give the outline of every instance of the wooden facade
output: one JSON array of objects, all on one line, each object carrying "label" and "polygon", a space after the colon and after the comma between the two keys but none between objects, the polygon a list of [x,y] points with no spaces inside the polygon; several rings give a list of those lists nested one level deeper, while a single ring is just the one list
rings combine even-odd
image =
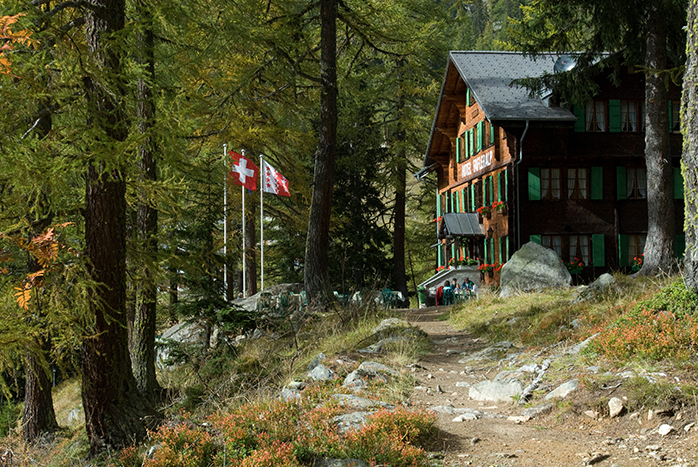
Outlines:
[{"label": "wooden facade", "polygon": [[[634,258],[642,254],[647,230],[646,180],[644,158],[644,75],[631,69],[622,69],[620,85],[614,85],[608,75],[601,74],[597,81],[598,93],[584,108],[555,105],[554,94],[532,99],[527,90],[510,85],[513,79],[540,75],[540,71],[551,71],[557,56],[548,56],[540,63],[513,52],[451,52],[421,176],[433,171],[437,173],[438,269],[473,256],[493,272],[483,274],[484,283],[497,283],[497,269],[525,242],[534,241],[555,250],[578,280],[589,280],[609,270],[632,270]],[[676,256],[683,255],[683,183],[680,170],[681,139],[678,120],[680,89],[673,85],[669,92],[669,105],[672,164],[675,168],[676,236]],[[478,213],[482,226],[480,233],[447,232],[442,221],[445,214]]]}]

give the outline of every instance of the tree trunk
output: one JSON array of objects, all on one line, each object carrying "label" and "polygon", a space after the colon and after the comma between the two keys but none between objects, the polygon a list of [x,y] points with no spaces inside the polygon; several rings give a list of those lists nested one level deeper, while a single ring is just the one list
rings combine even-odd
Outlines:
[{"label": "tree trunk", "polygon": [[[396,289],[402,293],[404,300],[398,303],[400,307],[405,308],[409,307],[405,261],[405,244],[406,188],[407,157],[405,148],[406,142],[406,134],[402,122],[405,104],[402,86],[402,78],[400,83],[397,100],[397,145],[395,183],[394,227],[393,238],[393,277]],[[398,71],[402,77],[402,69],[404,65],[404,59],[399,59],[398,64]]]},{"label": "tree trunk", "polygon": [[335,167],[337,120],[336,30],[337,0],[320,0],[321,32],[321,124],[318,147],[315,156],[315,162],[312,199],[310,209],[304,269],[304,280],[308,303],[312,306],[323,306],[332,302],[334,298],[331,288],[328,270],[329,235],[333,179]]},{"label": "tree trunk", "polygon": [[[133,340],[131,350],[133,373],[142,395],[155,401],[160,388],[155,375],[155,348],[157,285],[153,273],[157,260],[157,246],[158,212],[148,200],[147,188],[142,187],[138,207],[138,234],[144,257],[140,278],[133,331]],[[138,129],[143,138],[139,150],[139,165],[141,182],[145,183],[157,181],[156,161],[154,157],[155,144],[152,132],[155,121],[155,105],[149,82],[141,77],[137,83],[137,101],[136,110],[138,122]],[[148,9],[141,0],[136,6],[138,16],[144,27],[136,33],[138,62],[145,66],[147,77],[151,82],[154,77],[154,36],[152,28],[152,18]]]},{"label": "tree trunk", "polygon": [[673,266],[674,222],[673,177],[669,140],[667,92],[663,74],[660,73],[667,69],[667,54],[666,27],[659,4],[650,2],[648,9],[648,26],[645,65],[647,69],[645,92],[646,111],[645,156],[647,175],[648,228],[642,268],[637,274],[644,275],[653,275],[659,272],[670,272]]},{"label": "tree trunk", "polygon": [[[59,428],[55,415],[52,396],[52,384],[47,369],[36,356],[28,351],[25,363],[25,387],[24,406],[22,422],[22,437],[25,442],[31,443],[37,440],[42,434],[55,432]],[[50,342],[46,337],[40,337],[39,346],[44,355],[49,355],[51,347]]]},{"label": "tree trunk", "polygon": [[257,293],[257,274],[256,251],[256,225],[255,221],[256,217],[256,204],[247,202],[248,210],[252,210],[246,220],[245,231],[245,247],[244,258],[246,262],[245,267],[247,295],[248,297]]},{"label": "tree trunk", "polygon": [[687,62],[683,82],[683,90],[681,116],[683,140],[682,169],[685,188],[690,188],[684,190],[685,218],[684,228],[686,239],[686,247],[684,263],[684,279],[686,288],[698,294],[698,223],[693,221],[698,214],[698,193],[696,189],[698,185],[698,0],[689,0],[688,7]]},{"label": "tree trunk", "polygon": [[[139,392],[131,370],[131,361],[129,355],[125,304],[126,212],[126,185],[119,164],[107,168],[106,163],[93,160],[87,166],[85,209],[85,248],[92,278],[97,283],[90,304],[90,316],[82,346],[82,395],[87,435],[90,443],[89,455],[93,456],[108,446],[116,450],[145,438],[147,419],[155,414]],[[121,65],[117,47],[107,44],[110,35],[123,29],[125,17],[125,0],[92,0],[92,7],[86,10],[86,37],[87,49],[99,75],[89,75],[85,78],[86,96],[91,125],[96,134],[95,147],[102,150],[101,156],[107,158],[108,150],[127,137],[126,119],[120,106],[124,98],[124,89],[120,82]]]}]

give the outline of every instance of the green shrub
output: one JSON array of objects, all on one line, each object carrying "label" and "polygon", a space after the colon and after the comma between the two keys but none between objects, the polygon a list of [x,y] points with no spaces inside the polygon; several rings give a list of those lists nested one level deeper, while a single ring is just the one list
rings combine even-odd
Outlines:
[{"label": "green shrub", "polygon": [[697,316],[698,312],[698,295],[686,288],[683,280],[680,278],[662,289],[659,293],[652,297],[637,303],[633,309],[635,312],[644,310],[648,310],[657,313],[664,311],[674,314],[677,318],[681,319],[686,316]]},{"label": "green shrub", "polygon": [[9,434],[11,429],[15,428],[21,415],[21,409],[20,405],[11,403],[6,403],[1,405],[0,406],[0,437],[5,437]]}]

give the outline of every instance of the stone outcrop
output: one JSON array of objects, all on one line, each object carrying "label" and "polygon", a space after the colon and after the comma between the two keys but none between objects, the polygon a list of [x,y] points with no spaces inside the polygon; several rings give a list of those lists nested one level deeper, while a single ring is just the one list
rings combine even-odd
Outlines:
[{"label": "stone outcrop", "polygon": [[502,268],[500,283],[501,287],[500,298],[505,298],[521,292],[537,292],[549,288],[560,288],[569,287],[571,283],[571,276],[560,257],[552,250],[530,241],[521,247]]}]

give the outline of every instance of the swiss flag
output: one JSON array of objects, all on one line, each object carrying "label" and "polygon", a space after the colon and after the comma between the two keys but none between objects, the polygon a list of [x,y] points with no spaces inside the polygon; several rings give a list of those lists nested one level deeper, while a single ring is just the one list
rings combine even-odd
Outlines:
[{"label": "swiss flag", "polygon": [[231,157],[232,163],[230,175],[232,182],[237,185],[241,185],[253,191],[257,189],[257,181],[259,169],[251,160],[241,154],[231,151],[228,153]]},{"label": "swiss flag", "polygon": [[262,188],[264,192],[272,193],[281,196],[291,197],[290,196],[288,180],[284,177],[273,167],[263,160],[262,164],[263,176],[263,186]]}]

